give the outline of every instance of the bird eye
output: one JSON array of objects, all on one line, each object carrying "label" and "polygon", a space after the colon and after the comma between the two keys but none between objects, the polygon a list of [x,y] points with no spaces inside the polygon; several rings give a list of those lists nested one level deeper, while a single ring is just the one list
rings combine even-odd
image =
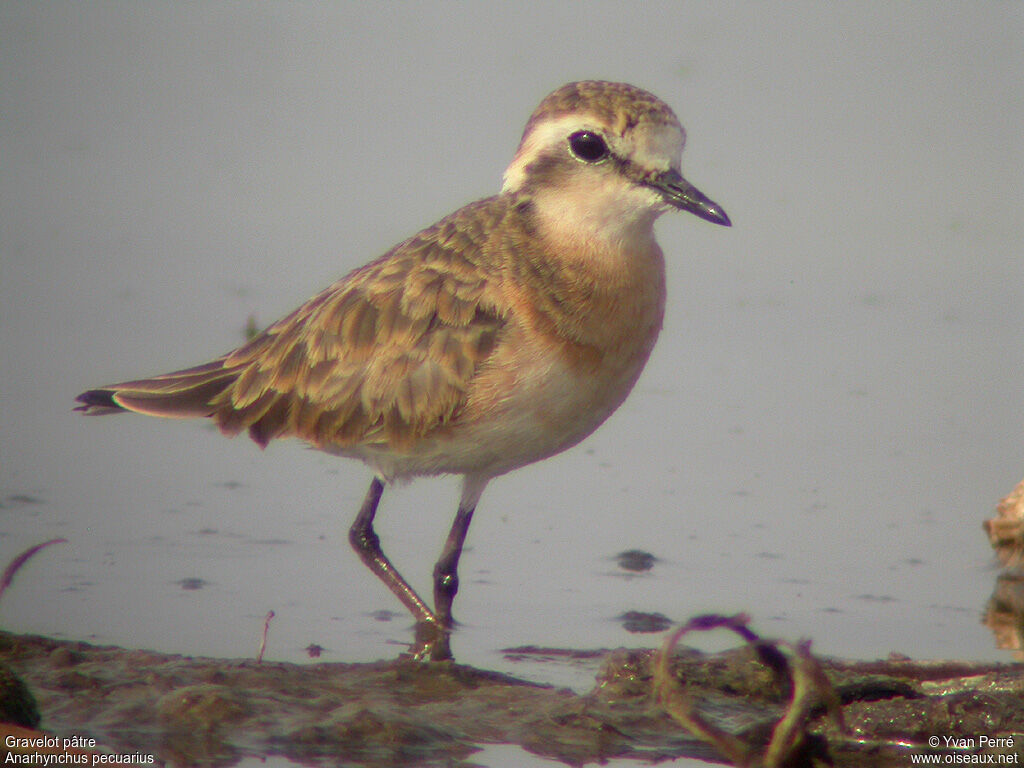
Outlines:
[{"label": "bird eye", "polygon": [[595,133],[587,131],[579,131],[568,137],[570,150],[576,158],[589,163],[596,163],[609,155],[609,149],[601,136]]}]

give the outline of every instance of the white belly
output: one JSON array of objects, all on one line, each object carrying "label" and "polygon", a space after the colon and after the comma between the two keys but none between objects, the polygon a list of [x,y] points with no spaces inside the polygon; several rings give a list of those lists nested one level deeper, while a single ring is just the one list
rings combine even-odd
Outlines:
[{"label": "white belly", "polygon": [[475,382],[465,411],[451,424],[422,439],[410,452],[399,454],[381,447],[356,446],[341,453],[361,459],[387,480],[422,475],[451,474],[475,474],[493,477],[558,453],[578,443],[601,425],[622,403],[634,385],[650,353],[657,331],[656,325],[638,339],[634,349],[607,356],[595,367],[574,366],[548,349],[531,348],[527,345],[510,345],[511,353],[498,354]]}]

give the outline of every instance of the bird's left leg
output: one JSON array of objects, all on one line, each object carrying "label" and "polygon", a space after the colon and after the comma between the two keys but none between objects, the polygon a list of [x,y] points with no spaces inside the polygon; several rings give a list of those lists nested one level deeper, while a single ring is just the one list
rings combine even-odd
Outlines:
[{"label": "bird's left leg", "polygon": [[490,478],[468,475],[464,478],[462,494],[457,512],[440,557],[433,570],[435,615],[443,628],[449,630],[453,627],[452,604],[459,587],[457,569],[464,542],[478,501],[486,485]]}]

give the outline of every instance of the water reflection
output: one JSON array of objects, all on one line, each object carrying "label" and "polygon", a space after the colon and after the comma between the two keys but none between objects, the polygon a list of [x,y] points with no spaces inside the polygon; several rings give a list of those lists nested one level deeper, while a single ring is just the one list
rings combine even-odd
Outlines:
[{"label": "water reflection", "polygon": [[1012,651],[1015,658],[1024,662],[1024,488],[1024,487],[1024,480],[997,505],[996,517],[985,521],[984,526],[997,557],[1005,568],[997,576],[994,590],[985,608],[983,621],[992,631],[998,648]]}]

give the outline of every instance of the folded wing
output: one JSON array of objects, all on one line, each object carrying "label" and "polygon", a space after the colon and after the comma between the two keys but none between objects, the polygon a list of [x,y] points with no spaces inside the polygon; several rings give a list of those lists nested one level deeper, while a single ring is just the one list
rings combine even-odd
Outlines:
[{"label": "folded wing", "polygon": [[465,403],[471,380],[492,352],[504,322],[487,297],[487,283],[476,261],[480,244],[474,236],[484,231],[464,210],[401,245],[377,261],[345,277],[241,347],[205,365],[150,378],[107,386],[81,394],[79,410],[94,414],[126,410],[164,417],[210,417],[230,436],[245,429],[262,446],[275,437],[297,436],[320,448],[377,443],[400,451],[454,418]]}]

